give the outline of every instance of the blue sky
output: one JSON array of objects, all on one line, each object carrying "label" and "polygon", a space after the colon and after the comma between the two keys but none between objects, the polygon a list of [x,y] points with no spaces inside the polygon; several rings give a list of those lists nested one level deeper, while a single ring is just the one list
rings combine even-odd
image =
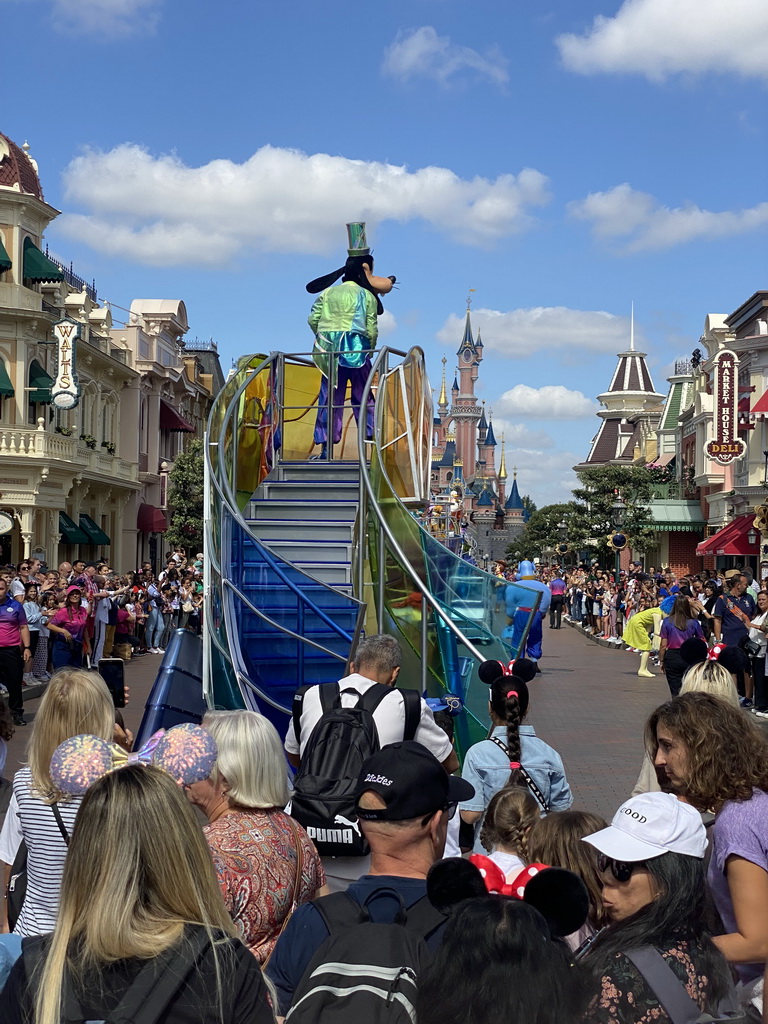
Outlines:
[{"label": "blue sky", "polygon": [[766,0],[479,0],[392,0],[386,5],[296,2],[289,4],[163,0],[0,0],[5,47],[0,130],[19,143],[29,139],[48,201],[63,212],[47,233],[50,248],[96,282],[100,296],[126,308],[134,298],[184,298],[193,336],[216,339],[225,369],[240,354],[268,349],[310,350],[305,282],[343,263],[346,220],[366,219],[379,273],[397,275],[401,287],[386,299],[386,341],[402,349],[421,344],[436,388],[444,353],[452,372],[468,290],[473,287],[473,317],[486,343],[479,393],[495,411],[496,435],[506,432],[508,466],[519,465],[519,486],[541,504],[568,496],[574,463],[584,458],[597,427],[594,396],[606,388],[629,333],[629,309],[634,300],[636,339],[647,353],[656,389],[663,391],[671,362],[694,349],[707,313],[730,313],[757,289],[766,288],[768,16]]}]

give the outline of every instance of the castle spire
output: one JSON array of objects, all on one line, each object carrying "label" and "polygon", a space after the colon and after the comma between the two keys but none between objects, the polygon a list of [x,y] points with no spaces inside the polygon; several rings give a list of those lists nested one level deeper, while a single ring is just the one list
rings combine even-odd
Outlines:
[{"label": "castle spire", "polygon": [[438,402],[438,406],[441,408],[447,408],[448,404],[446,385],[446,371],[445,369],[447,360],[445,356],[442,359],[442,379],[440,395]]},{"label": "castle spire", "polygon": [[505,453],[505,436],[502,432],[501,443],[501,456],[500,467],[498,475],[498,479],[501,481],[505,481],[508,477],[506,466]]}]

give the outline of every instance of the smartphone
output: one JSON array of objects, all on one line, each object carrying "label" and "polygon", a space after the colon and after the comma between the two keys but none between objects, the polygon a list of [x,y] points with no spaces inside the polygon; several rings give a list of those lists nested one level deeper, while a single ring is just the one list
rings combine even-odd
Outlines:
[{"label": "smartphone", "polygon": [[112,696],[115,707],[120,708],[125,707],[124,670],[124,661],[120,658],[103,658],[98,663],[98,672],[105,681]]}]

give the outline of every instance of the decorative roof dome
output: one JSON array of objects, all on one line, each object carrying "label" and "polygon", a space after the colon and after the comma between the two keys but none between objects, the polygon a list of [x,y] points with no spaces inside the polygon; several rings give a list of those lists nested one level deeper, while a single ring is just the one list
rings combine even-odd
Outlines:
[{"label": "decorative roof dome", "polygon": [[31,195],[44,201],[43,193],[35,163],[28,155],[24,148],[18,146],[6,136],[0,133],[0,187]]}]

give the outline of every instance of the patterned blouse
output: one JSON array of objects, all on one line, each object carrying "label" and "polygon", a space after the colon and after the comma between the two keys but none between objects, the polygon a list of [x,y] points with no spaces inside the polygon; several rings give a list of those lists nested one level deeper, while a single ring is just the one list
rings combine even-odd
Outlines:
[{"label": "patterned blouse", "polygon": [[[583,1019],[583,1024],[671,1024],[671,1019],[646,981],[635,966],[623,954],[617,953],[609,974],[603,974],[600,980],[600,992],[593,999]],[[680,981],[684,983],[689,996],[704,1010],[710,979],[698,973],[696,966],[700,949],[695,943],[681,941],[671,948],[659,951]]]},{"label": "patterned blouse", "polygon": [[325,875],[315,846],[302,827],[280,810],[229,811],[204,828],[225,902],[242,939],[262,965],[269,957],[284,924],[292,909],[297,863],[295,834],[300,837],[302,852],[302,876],[296,901],[297,905],[312,900],[325,882]]}]

